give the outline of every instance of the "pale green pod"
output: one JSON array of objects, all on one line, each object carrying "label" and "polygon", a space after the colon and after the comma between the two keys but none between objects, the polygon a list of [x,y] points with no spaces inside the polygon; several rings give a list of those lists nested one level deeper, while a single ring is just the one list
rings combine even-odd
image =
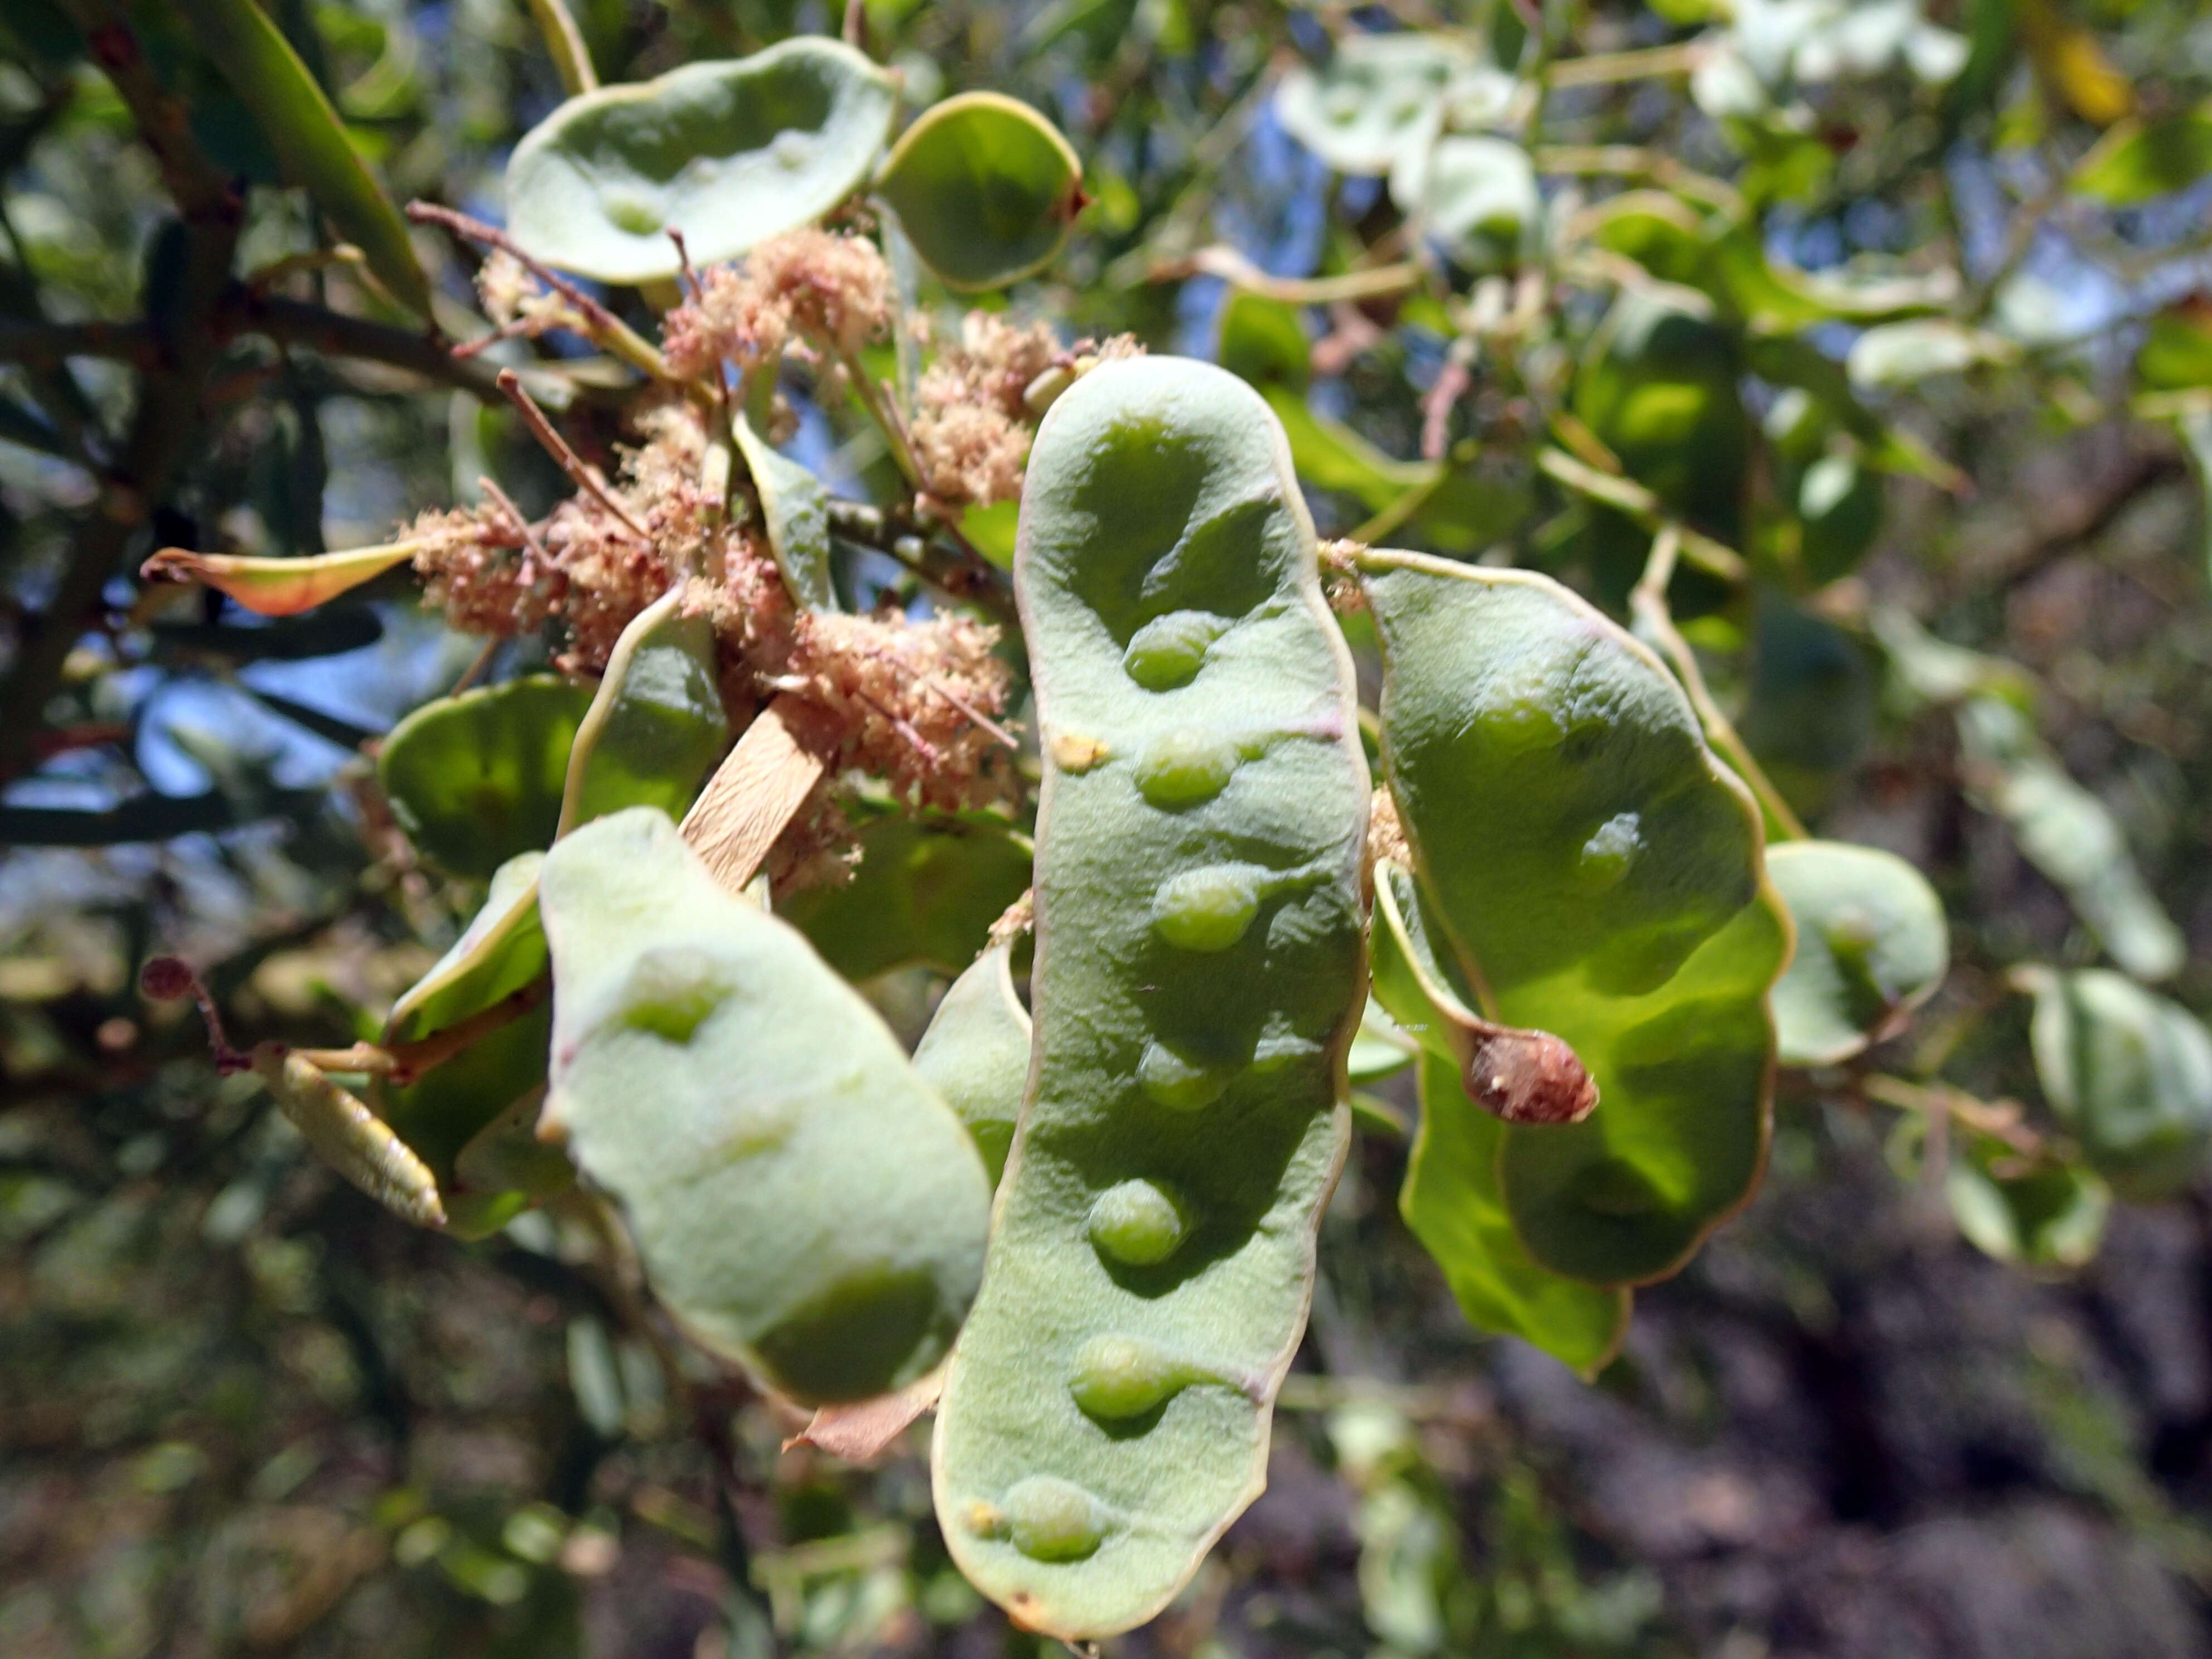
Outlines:
[{"label": "pale green pod", "polygon": [[832,580],[828,491],[819,478],[802,465],[783,455],[754,429],[743,413],[737,413],[732,422],[732,433],[758,495],[771,554],[793,603],[814,613],[840,611]]},{"label": "pale green pod", "polygon": [[[376,1111],[434,1173],[444,1196],[450,1231],[467,1238],[495,1232],[538,1194],[499,1181],[487,1185],[490,1166],[480,1164],[474,1176],[463,1167],[465,1150],[517,1103],[542,1093],[552,1019],[548,999],[404,1085],[374,1078],[369,1098]],[[533,852],[512,859],[495,873],[485,903],[452,949],[394,1004],[381,1039],[387,1047],[429,1038],[527,988],[548,972],[549,958],[537,902],[537,878],[543,855]],[[538,1183],[555,1179],[550,1170],[540,1171]]]},{"label": "pale green pod", "polygon": [[968,1127],[994,1187],[1002,1174],[1028,1078],[1032,1036],[1030,1018],[1016,993],[1011,969],[1012,946],[998,944],[987,950],[947,990],[913,1054],[915,1066]]},{"label": "pale green pod", "polygon": [[690,805],[730,740],[731,732],[718,688],[714,627],[706,615],[684,615],[680,587],[665,593],[632,619],[617,641],[570,752],[556,835],[564,836],[592,819],[629,806],[651,805],[678,817]]},{"label": "pale green pod", "polygon": [[961,291],[1003,286],[1043,268],[1058,253],[1083,203],[1080,161],[1054,125],[1027,105],[994,92],[959,93],[931,107],[903,133],[885,160],[876,188],[894,210],[915,250],[949,287]]},{"label": "pale green pod", "polygon": [[550,264],[604,281],[634,283],[677,276],[681,263],[669,229],[683,233],[692,260],[702,265],[727,260],[771,237],[814,222],[866,182],[888,137],[897,100],[894,77],[850,46],[811,35],[787,40],[744,59],[690,64],[644,83],[612,86],[568,100],[518,143],[506,170],[509,233],[526,252]]},{"label": "pale green pod", "polygon": [[313,1065],[278,1043],[263,1043],[252,1053],[252,1069],[271,1092],[284,1116],[295,1126],[317,1155],[357,1188],[405,1219],[423,1227],[441,1228],[447,1220],[434,1176],[419,1158],[362,1101]]},{"label": "pale green pod", "polygon": [[1694,710],[1657,659],[1593,608],[1547,578],[1379,550],[1360,556],[1385,661],[1380,725],[1385,769],[1424,890],[1486,1017],[1563,1037],[1597,1082],[1601,1104],[1584,1121],[1505,1127],[1498,1171],[1515,1228],[1536,1261],[1565,1275],[1606,1285],[1641,1283],[1671,1273],[1754,1188],[1766,1146],[1775,1047],[1766,996],[1790,953],[1790,921],[1762,872],[1760,819],[1747,790],[1706,748]]},{"label": "pale green pod", "polygon": [[2030,975],[2036,1001],[2030,1040],[2042,1089],[2054,1111],[2080,1140],[2089,1162],[2124,1198],[2152,1200],[2172,1195],[2195,1182],[2212,1160],[2212,1034],[2190,1012],[2117,973],[2096,969],[2066,974],[2039,969]]},{"label": "pale green pod", "polygon": [[1779,1057],[1785,1065],[1835,1065],[1895,1032],[1911,1012],[1936,992],[1948,965],[1948,934],[1940,901],[1918,871],[1894,854],[1874,848],[1810,840],[1782,843],[1766,853],[1767,871],[1794,920],[1796,952],[1772,994]]},{"label": "pale green pod", "polygon": [[966,1312],[981,1271],[990,1191],[981,1163],[962,1123],[921,1079],[880,1018],[787,924],[722,889],[662,812],[637,807],[592,822],[556,843],[542,868],[539,898],[555,971],[556,1006],[544,1133],[563,1136],[580,1170],[621,1206],[656,1295],[702,1345],[745,1364],[769,1387],[806,1404],[865,1399],[904,1387],[939,1362]]},{"label": "pale green pod", "polygon": [[[1354,723],[1351,663],[1319,592],[1315,544],[1280,429],[1259,397],[1225,371],[1182,360],[1111,362],[1083,377],[1055,402],[1039,428],[1023,501],[1015,581],[1035,672],[1045,770],[1037,831],[1032,1078],[1000,1191],[984,1288],[954,1357],[934,1443],[935,1500],[951,1552],[964,1574],[1023,1625],[1073,1642],[1131,1629],[1163,1608],[1263,1482],[1272,1402],[1308,1311],[1317,1221],[1347,1145],[1341,1075],[1362,1000],[1360,858],[1369,790]],[[1218,733],[1237,754],[1222,787],[1147,796],[1143,759],[1167,733]],[[1208,744],[1176,737],[1186,757]]]},{"label": "pale green pod", "polygon": [[1468,1322],[1480,1329],[1518,1336],[1589,1376],[1607,1364],[1626,1336],[1632,1307],[1628,1290],[1583,1284],[1552,1272],[1534,1260],[1515,1232],[1500,1185],[1498,1165],[1507,1129],[1494,1112],[1478,1104],[1466,1086],[1470,1014],[1446,961],[1437,957],[1433,932],[1410,872],[1385,860],[1376,864],[1372,963],[1376,995],[1419,1045],[1420,1117],[1400,1197],[1400,1213],[1441,1268]]}]

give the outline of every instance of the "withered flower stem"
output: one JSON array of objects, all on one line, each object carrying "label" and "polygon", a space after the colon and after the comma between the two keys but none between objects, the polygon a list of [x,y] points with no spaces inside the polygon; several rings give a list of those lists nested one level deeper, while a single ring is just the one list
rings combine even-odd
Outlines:
[{"label": "withered flower stem", "polygon": [[650,542],[649,533],[617,501],[567,442],[524,387],[514,369],[502,369],[496,380],[500,389],[519,410],[532,434],[576,485],[591,495],[641,540]]}]

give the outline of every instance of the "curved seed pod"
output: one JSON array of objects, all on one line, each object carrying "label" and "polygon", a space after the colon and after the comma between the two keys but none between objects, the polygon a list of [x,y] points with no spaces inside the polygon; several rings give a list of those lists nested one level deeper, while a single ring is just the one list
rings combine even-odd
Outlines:
[{"label": "curved seed pod", "polygon": [[833,612],[841,610],[832,581],[827,489],[811,471],[781,453],[738,413],[732,422],[732,433],[759,496],[771,553],[793,602],[808,611]]},{"label": "curved seed pod", "polygon": [[1767,871],[1791,915],[1796,939],[1796,952],[1772,994],[1779,1057],[1784,1065],[1811,1066],[1836,1064],[1899,1030],[1911,1011],[1934,994],[1948,968],[1949,936],[1941,902],[1919,872],[1899,857],[1880,849],[1824,841],[1802,841],[1778,844],[1766,854]]},{"label": "curved seed pod", "polygon": [[446,1218],[436,1182],[429,1170],[365,1103],[313,1065],[278,1043],[263,1043],[252,1052],[252,1067],[274,1096],[282,1112],[299,1130],[318,1156],[362,1191],[410,1222],[429,1228],[443,1227]]},{"label": "curved seed pod", "polygon": [[1759,819],[1747,790],[1706,749],[1693,710],[1657,659],[1587,604],[1545,578],[1381,550],[1360,560],[1383,652],[1381,740],[1390,789],[1447,949],[1492,1018],[1565,1038],[1599,1085],[1603,1105],[1583,1123],[1506,1128],[1499,1169],[1507,1206],[1533,1257],[1554,1271],[1601,1285],[1643,1282],[1672,1273],[1755,1186],[1766,1143],[1774,1050],[1766,996],[1790,951],[1788,915],[1762,878]]},{"label": "curved seed pod", "polygon": [[182,548],[162,548],[141,564],[141,579],[196,583],[217,590],[245,609],[263,616],[288,617],[311,610],[384,574],[414,556],[418,544],[404,542],[304,557],[263,557],[202,554]]},{"label": "curved seed pod", "polygon": [[994,1187],[1002,1174],[1028,1078],[1032,1033],[1030,1018],[1016,994],[1011,970],[1012,946],[1000,944],[986,951],[947,990],[914,1053],[915,1066],[968,1127]]},{"label": "curved seed pod", "polygon": [[517,144],[506,171],[510,234],[524,250],[550,264],[604,281],[635,283],[678,276],[681,263],[668,230],[682,232],[692,258],[703,265],[732,258],[763,240],[817,219],[864,183],[887,140],[897,97],[894,78],[853,48],[822,37],[796,37],[743,59],[692,64],[643,83],[610,87],[567,100]]},{"label": "curved seed pod", "polygon": [[[434,1173],[446,1200],[449,1229],[464,1238],[489,1236],[538,1197],[518,1183],[486,1180],[492,1170],[480,1159],[471,1172],[467,1151],[516,1103],[531,1100],[528,1122],[535,1122],[535,1098],[543,1090],[551,1022],[550,1006],[543,1002],[404,1085],[373,1079],[370,1098],[375,1111]],[[549,958],[537,902],[537,879],[543,855],[533,851],[512,859],[494,875],[485,904],[447,954],[394,1004],[381,1040],[386,1047],[421,1042],[481,1013],[537,981],[547,971]],[[553,1177],[549,1169],[536,1177],[538,1186]]]},{"label": "curved seed pod", "polygon": [[1409,1158],[1399,1207],[1409,1227],[1441,1267],[1468,1322],[1479,1329],[1516,1334],[1589,1376],[1607,1364],[1626,1334],[1631,1313],[1630,1292],[1579,1283],[1548,1270],[1532,1258],[1513,1229],[1499,1184],[1498,1166],[1506,1130],[1496,1114],[1479,1105],[1466,1086],[1468,1045],[1462,1034],[1472,1020],[1446,964],[1436,957],[1425,909],[1410,872],[1387,860],[1376,865],[1372,967],[1377,998],[1422,1045],[1419,1080],[1421,1119]]},{"label": "curved seed pod", "polygon": [[409,714],[386,737],[378,759],[379,779],[398,822],[420,854],[456,875],[488,880],[508,859],[544,847],[557,828],[572,745],[592,700],[592,690],[548,675],[539,674],[435,700]]},{"label": "curved seed pod", "polygon": [[916,252],[952,289],[965,291],[1002,286],[1040,270],[1057,254],[1083,204],[1080,161],[1060,131],[1028,105],[996,93],[971,91],[945,100],[925,112],[901,137],[884,162],[877,188],[895,210]]},{"label": "curved seed pod", "polygon": [[587,821],[629,806],[647,805],[679,817],[693,801],[732,737],[717,684],[714,632],[708,617],[682,613],[680,588],[653,602],[628,624],[617,643],[570,751],[556,835],[566,835]]},{"label": "curved seed pod", "polygon": [[2093,969],[2069,974],[2039,969],[2027,975],[2036,1000],[2030,1038],[2039,1080],[2053,1110],[2080,1139],[2089,1163],[2124,1197],[2145,1200],[2170,1196],[2191,1185],[2203,1172],[2212,1152],[2212,1035],[2186,1010],[2115,972]]},{"label": "curved seed pod", "polygon": [[1346,1153],[1348,1116],[1338,1097],[1361,990],[1360,866],[1369,785],[1354,726],[1351,663],[1319,592],[1313,538],[1280,429],[1255,392],[1212,366],[1152,357],[1103,365],[1059,398],[1040,427],[1023,501],[1016,586],[1035,669],[1045,765],[1037,842],[1033,1075],[1001,1185],[985,1285],[956,1354],[935,1436],[935,1498],[949,1548],[965,1575],[1024,1626],[1073,1641],[1127,1630],[1158,1612],[1263,1483],[1273,1397],[1305,1323],[1318,1218]]},{"label": "curved seed pod", "polygon": [[656,1294],[702,1345],[744,1363],[771,1387],[810,1405],[866,1398],[902,1388],[934,1367],[950,1346],[980,1277],[990,1193],[981,1162],[961,1123],[919,1077],[880,1018],[785,924],[721,888],[663,813],[636,807],[598,820],[556,842],[542,868],[539,896],[556,980],[552,1056],[543,1133],[565,1135],[580,1169],[621,1204]]}]

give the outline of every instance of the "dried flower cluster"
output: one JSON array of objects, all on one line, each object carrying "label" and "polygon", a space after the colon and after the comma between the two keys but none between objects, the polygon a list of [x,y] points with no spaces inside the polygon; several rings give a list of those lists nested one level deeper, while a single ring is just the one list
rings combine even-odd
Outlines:
[{"label": "dried flower cluster", "polygon": [[860,769],[886,781],[913,804],[958,811],[1000,799],[1011,778],[1011,756],[994,732],[1011,683],[1007,667],[993,654],[999,631],[963,615],[915,622],[900,616],[810,616],[793,605],[774,562],[750,525],[729,522],[699,483],[706,440],[702,417],[693,405],[672,403],[647,416],[645,444],[629,453],[606,493],[619,512],[584,492],[561,503],[540,526],[525,526],[503,502],[421,515],[409,533],[424,540],[415,565],[455,627],[503,638],[560,622],[568,637],[556,664],[571,675],[600,672],[628,622],[688,572],[686,607],[712,617],[722,644],[724,699],[741,720],[780,694],[793,693],[823,711],[836,748],[832,770]]},{"label": "dried flower cluster", "polygon": [[504,249],[493,252],[478,269],[475,283],[486,315],[496,325],[496,337],[535,337],[558,330],[586,332],[586,321],[564,296],[544,287],[520,259]]},{"label": "dried flower cluster", "polygon": [[946,505],[985,505],[1017,497],[1038,410],[1030,407],[1030,389],[1050,369],[1137,354],[1140,349],[1128,336],[1063,348],[1046,322],[1018,327],[988,313],[971,312],[963,321],[960,340],[940,353],[922,377],[910,439],[927,493]]},{"label": "dried flower cluster", "polygon": [[663,353],[672,372],[684,378],[713,380],[726,362],[744,373],[779,360],[794,338],[838,356],[849,356],[889,328],[891,289],[889,269],[875,245],[862,237],[805,228],[771,239],[752,250],[741,264],[717,266],[703,273],[693,300],[669,313],[663,324]]}]

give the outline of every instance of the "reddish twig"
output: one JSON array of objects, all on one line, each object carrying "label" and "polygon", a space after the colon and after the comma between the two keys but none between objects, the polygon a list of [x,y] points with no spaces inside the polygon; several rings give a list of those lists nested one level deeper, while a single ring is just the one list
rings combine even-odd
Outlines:
[{"label": "reddish twig", "polygon": [[496,380],[500,390],[514,404],[533,434],[579,489],[590,495],[640,539],[650,543],[650,534],[629,514],[567,442],[524,387],[514,369],[502,369]]}]

